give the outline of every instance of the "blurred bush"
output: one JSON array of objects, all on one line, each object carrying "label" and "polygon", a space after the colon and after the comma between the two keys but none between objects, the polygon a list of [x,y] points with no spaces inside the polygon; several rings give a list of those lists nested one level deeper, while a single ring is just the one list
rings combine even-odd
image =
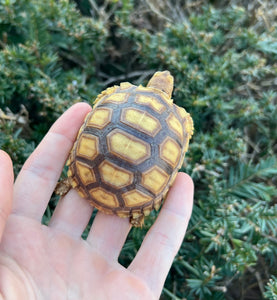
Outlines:
[{"label": "blurred bush", "polygon": [[[130,81],[135,84],[145,83],[156,70],[169,69],[175,78],[174,100],[177,104],[185,107],[195,121],[195,133],[182,169],[193,177],[195,184],[195,205],[187,236],[173,264],[163,291],[162,299],[276,299],[277,209],[276,187],[277,177],[276,141],[277,107],[276,103],[277,71],[277,11],[274,1],[234,1],[106,0],[47,1],[25,0],[0,0],[0,147],[9,153],[14,161],[16,173],[55,120],[67,108],[76,102],[86,101],[92,104],[96,95],[106,87],[124,81]],[[135,255],[145,234],[157,216],[153,213],[147,220],[145,228],[132,230],[121,254],[120,262],[127,266]],[[47,223],[56,201],[53,196],[43,220]]]}]

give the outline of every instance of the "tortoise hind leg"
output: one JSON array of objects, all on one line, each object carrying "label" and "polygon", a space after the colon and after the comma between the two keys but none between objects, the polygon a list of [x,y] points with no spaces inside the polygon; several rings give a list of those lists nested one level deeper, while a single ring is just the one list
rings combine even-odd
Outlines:
[{"label": "tortoise hind leg", "polygon": [[70,178],[65,178],[58,182],[55,188],[55,193],[60,196],[64,196],[68,193],[71,188],[72,187]]},{"label": "tortoise hind leg", "polygon": [[131,224],[135,227],[142,227],[144,223],[144,214],[140,213],[142,214],[136,215],[138,214],[134,215],[132,214],[130,217],[129,222],[130,220],[130,224]]}]

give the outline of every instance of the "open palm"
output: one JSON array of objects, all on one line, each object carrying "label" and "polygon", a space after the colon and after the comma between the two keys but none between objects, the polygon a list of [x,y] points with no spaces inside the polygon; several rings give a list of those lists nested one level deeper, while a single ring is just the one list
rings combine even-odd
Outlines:
[{"label": "open palm", "polygon": [[118,257],[130,229],[129,220],[107,215],[98,212],[86,240],[82,240],[81,236],[90,218],[93,208],[73,190],[59,201],[48,226],[41,225],[41,219],[61,172],[66,159],[85,116],[91,108],[87,104],[81,103],[73,106],[59,118],[34,152],[26,162],[13,185],[12,164],[7,154],[0,150],[0,299],[16,300],[21,299],[123,299],[158,299],[168,272],[183,239],[192,209],[193,185],[189,176],[183,173],[179,174],[156,221],[147,234],[134,260],[127,269],[118,263]]}]

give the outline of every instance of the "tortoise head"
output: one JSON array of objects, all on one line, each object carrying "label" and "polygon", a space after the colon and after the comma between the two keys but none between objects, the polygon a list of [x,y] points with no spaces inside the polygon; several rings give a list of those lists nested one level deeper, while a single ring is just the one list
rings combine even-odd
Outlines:
[{"label": "tortoise head", "polygon": [[169,101],[171,101],[172,103],[171,97],[173,89],[173,84],[174,80],[169,71],[164,71],[160,72],[160,70],[158,73],[157,71],[149,81],[147,85],[147,87],[154,88],[159,90],[162,91],[167,94]]}]

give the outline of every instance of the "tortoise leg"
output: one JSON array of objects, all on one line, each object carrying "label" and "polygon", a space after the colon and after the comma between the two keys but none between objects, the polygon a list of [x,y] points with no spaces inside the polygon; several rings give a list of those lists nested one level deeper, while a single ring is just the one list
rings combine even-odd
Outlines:
[{"label": "tortoise leg", "polygon": [[71,184],[70,178],[65,178],[58,182],[55,188],[55,193],[60,196],[62,196],[66,195],[71,188],[72,187]]},{"label": "tortoise leg", "polygon": [[135,217],[132,215],[131,214],[129,221],[130,221],[130,225],[131,224],[135,227],[142,227],[144,223],[144,216],[145,215],[141,214],[140,215]]}]

